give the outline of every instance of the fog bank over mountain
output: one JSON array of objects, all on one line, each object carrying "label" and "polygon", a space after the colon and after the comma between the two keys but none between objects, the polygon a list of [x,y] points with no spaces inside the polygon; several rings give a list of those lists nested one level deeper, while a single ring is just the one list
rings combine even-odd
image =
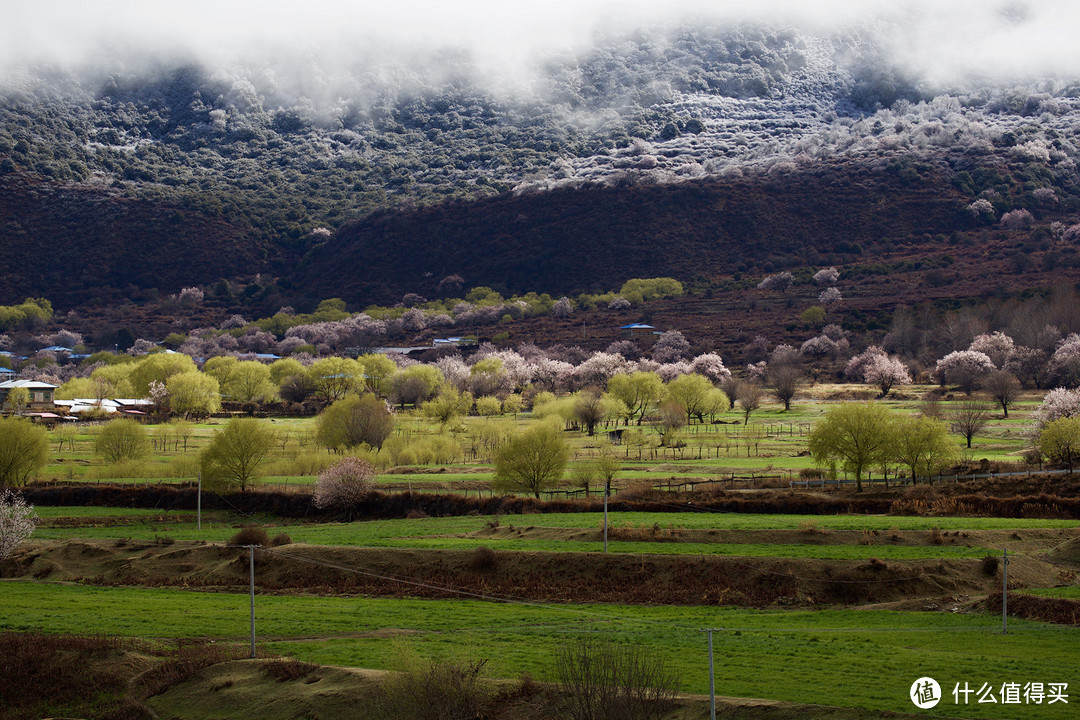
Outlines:
[{"label": "fog bank over mountain", "polygon": [[[823,223],[803,245],[857,255],[873,241],[888,249],[916,234],[918,242],[1016,219],[1053,217],[1055,238],[1080,220],[1080,61],[1067,32],[1077,26],[1077,9],[1058,0],[865,3],[787,2],[725,3],[722,12],[698,3],[556,1],[540,5],[423,2],[375,9],[317,0],[302,4],[116,2],[89,4],[49,1],[10,7],[0,31],[0,247],[78,246],[88,226],[114,228],[120,254],[136,246],[154,250],[186,226],[210,257],[218,236],[234,237],[238,257],[260,259],[235,272],[248,277],[281,276],[281,287],[256,280],[249,299],[270,304],[297,292],[289,276],[301,260],[337,271],[345,244],[363,248],[368,232],[430,234],[431,246],[416,254],[436,258],[447,236],[438,223],[458,219],[458,245],[474,243],[493,256],[529,238],[551,238],[522,207],[556,201],[583,218],[572,239],[601,236],[608,212],[584,213],[592,202],[653,204],[657,217],[682,217],[674,208],[700,189],[711,212],[731,221],[732,257],[754,258],[717,264],[709,274],[779,270],[819,260],[784,250],[770,236],[752,254],[742,247],[766,226],[791,237],[766,200],[726,217],[728,185],[784,196],[782,213],[831,202],[832,189],[860,185],[856,193],[895,203],[895,221],[857,242],[839,239]],[[196,279],[149,272],[131,285],[171,292]],[[949,198],[939,229],[920,221],[925,196]],[[74,304],[95,291],[91,274],[63,287]],[[661,230],[635,230],[644,248],[676,243]],[[434,266],[414,269],[434,282],[466,268]],[[31,280],[25,289],[8,285],[14,302],[48,284]],[[384,294],[404,292],[417,278],[397,277]],[[495,266],[479,283],[506,276],[507,267]],[[396,267],[390,261],[370,270],[380,277]],[[625,279],[612,267],[611,287]]]},{"label": "fog bank over mountain", "polygon": [[870,49],[932,90],[954,89],[974,79],[1008,81],[1080,76],[1080,47],[1071,36],[1080,19],[1080,6],[1065,0],[936,0],[901,0],[891,3],[775,0],[719,3],[685,0],[660,4],[643,0],[550,0],[544,3],[442,2],[435,0],[386,4],[316,0],[299,4],[276,1],[223,3],[200,0],[177,3],[112,0],[99,3],[47,0],[35,3],[8,3],[0,36],[0,71],[9,82],[49,67],[109,74],[141,73],[165,65],[190,62],[218,72],[273,75],[295,93],[309,96],[354,91],[357,75],[388,67],[403,67],[434,80],[466,69],[498,89],[530,87],[549,58],[590,52],[601,38],[632,34],[662,37],[670,27],[762,25],[811,36],[855,36],[855,54]]}]

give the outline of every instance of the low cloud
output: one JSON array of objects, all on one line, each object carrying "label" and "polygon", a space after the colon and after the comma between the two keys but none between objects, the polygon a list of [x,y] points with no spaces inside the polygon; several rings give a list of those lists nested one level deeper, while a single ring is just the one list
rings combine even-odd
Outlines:
[{"label": "low cloud", "polygon": [[1071,36],[1080,19],[1080,7],[1070,0],[899,0],[890,4],[802,0],[770,0],[720,3],[689,0],[661,3],[651,0],[547,0],[543,3],[459,2],[432,0],[379,4],[318,0],[304,2],[192,0],[166,2],[161,0],[44,0],[32,3],[8,3],[0,36],[0,74],[11,75],[39,65],[133,71],[150,58],[165,62],[180,60],[225,68],[307,64],[329,74],[361,64],[429,62],[437,49],[452,49],[487,76],[527,79],[538,56],[586,50],[595,37],[681,24],[760,22],[798,28],[810,33],[858,33],[881,46],[893,61],[938,85],[978,77],[1021,80],[1036,76],[1080,76],[1080,47]]}]

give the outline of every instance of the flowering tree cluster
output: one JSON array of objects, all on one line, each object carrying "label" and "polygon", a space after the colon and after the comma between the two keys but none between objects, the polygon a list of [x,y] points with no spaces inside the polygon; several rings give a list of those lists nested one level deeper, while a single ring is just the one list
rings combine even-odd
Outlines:
[{"label": "flowering tree cluster", "polygon": [[1016,347],[1012,338],[999,331],[989,334],[981,334],[975,337],[967,350],[985,354],[996,368],[1003,369],[1012,358],[1016,351]]},{"label": "flowering tree cluster", "polygon": [[690,352],[690,344],[679,330],[671,330],[662,333],[654,345],[652,351],[653,359],[661,363],[675,362],[683,359]]},{"label": "flowering tree cluster", "polygon": [[871,346],[864,352],[851,358],[845,369],[845,376],[858,379],[869,384],[877,385],[881,391],[882,397],[886,396],[895,385],[902,385],[911,384],[912,380],[909,370],[903,362],[895,356],[891,357],[882,349],[877,346]]},{"label": "flowering tree cluster", "polygon": [[0,494],[0,560],[7,557],[25,540],[34,532],[39,519],[32,505],[28,504],[22,496],[9,489],[5,489]]},{"label": "flowering tree cluster", "polygon": [[348,456],[331,465],[320,473],[316,482],[312,501],[316,508],[325,510],[332,509],[353,512],[367,496],[373,491],[376,473],[372,464],[366,460],[358,457]]},{"label": "flowering tree cluster", "polygon": [[818,270],[813,276],[813,281],[819,285],[834,285],[839,279],[840,274],[836,267],[829,267]]},{"label": "flowering tree cluster", "polygon": [[1017,209],[1004,213],[999,222],[1002,227],[1008,230],[1020,230],[1031,226],[1034,221],[1032,214],[1027,209]]},{"label": "flowering tree cluster", "polygon": [[981,198],[971,203],[967,208],[970,213],[974,216],[981,219],[994,219],[996,215],[993,205],[987,199]]},{"label": "flowering tree cluster", "polygon": [[1062,388],[1056,388],[1047,393],[1038,409],[1032,414],[1033,428],[1036,435],[1040,432],[1045,425],[1061,418],[1073,418],[1080,417],[1080,390],[1073,390]]},{"label": "flowering tree cluster", "polygon": [[799,354],[805,358],[837,357],[847,352],[850,345],[845,333],[838,325],[827,325],[821,334],[805,341],[799,348]]},{"label": "flowering tree cluster", "polygon": [[763,290],[775,292],[786,292],[794,282],[794,278],[790,272],[785,271],[777,274],[767,276],[759,283],[758,288]]},{"label": "flowering tree cluster", "polygon": [[819,292],[818,302],[827,309],[832,310],[839,306],[843,299],[842,293],[836,287],[829,287]]},{"label": "flowering tree cluster", "polygon": [[1050,357],[1045,367],[1044,376],[1048,384],[1070,387],[1080,386],[1080,335],[1071,334],[1063,340]]},{"label": "flowering tree cluster", "polygon": [[985,353],[971,350],[964,350],[951,352],[936,363],[935,375],[942,384],[952,383],[957,385],[969,395],[984,377],[995,370],[994,364]]}]

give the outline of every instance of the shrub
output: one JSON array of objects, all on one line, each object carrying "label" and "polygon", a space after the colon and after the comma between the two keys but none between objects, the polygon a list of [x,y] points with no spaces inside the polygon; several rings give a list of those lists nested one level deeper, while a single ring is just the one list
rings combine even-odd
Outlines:
[{"label": "shrub", "polygon": [[385,679],[376,697],[375,704],[376,716],[396,720],[473,720],[484,716],[491,695],[484,686],[483,669],[487,660],[448,661],[438,660],[424,661],[406,652],[403,669]]},{"label": "shrub", "polygon": [[493,550],[485,546],[481,546],[474,549],[470,558],[469,566],[472,570],[479,571],[491,571],[497,568],[497,555]]},{"label": "shrub", "polygon": [[48,462],[49,444],[47,430],[22,418],[0,418],[0,487],[19,487],[23,485]]},{"label": "shrub", "polygon": [[269,537],[265,528],[253,525],[245,525],[241,530],[234,534],[230,540],[230,544],[235,545],[248,545],[269,546]]},{"label": "shrub", "polygon": [[839,278],[839,271],[834,267],[829,267],[818,270],[813,276],[813,281],[819,285],[831,285],[837,282]]},{"label": "shrub", "polygon": [[981,562],[981,569],[984,575],[991,577],[996,576],[1000,561],[1000,557],[993,555],[986,555]]},{"label": "shrub", "polygon": [[331,449],[350,448],[365,443],[374,448],[379,449],[392,432],[395,424],[394,414],[386,407],[386,403],[370,393],[359,397],[351,396],[336,402],[324,411],[316,420],[316,443]]},{"label": "shrub", "polygon": [[111,421],[105,425],[95,440],[95,454],[102,456],[107,463],[114,463],[131,459],[137,459],[146,455],[149,451],[150,447],[145,428],[134,420],[126,419],[119,419]]},{"label": "shrub", "polygon": [[[99,636],[70,636],[6,631],[0,634],[0,673],[5,679],[2,691],[3,709],[0,713],[3,718],[31,718],[52,717],[56,708],[62,708],[66,717],[104,717],[124,706],[137,705],[128,695],[127,683],[123,672],[102,672],[98,670],[102,663],[114,658],[129,646],[130,641]],[[126,717],[143,718],[149,715],[133,713]]]},{"label": "shrub", "polygon": [[618,718],[622,720],[651,720],[663,717],[674,699],[678,684],[675,674],[660,657],[647,648],[636,646],[622,646],[585,639],[576,645],[560,648],[557,659],[557,671],[560,694],[559,716],[571,720],[592,720],[596,718]]},{"label": "shrub", "polygon": [[161,693],[169,688],[179,684],[192,677],[204,669],[213,665],[238,659],[247,655],[241,647],[225,643],[213,644],[203,641],[186,641],[180,640],[174,654],[164,662],[137,677],[131,687],[139,697],[150,697]]},{"label": "shrub", "polygon": [[484,396],[477,399],[475,403],[477,414],[481,416],[496,416],[502,414],[502,404],[496,396]]},{"label": "shrub", "polygon": [[292,544],[293,541],[289,535],[285,532],[281,532],[272,537],[269,542],[269,547],[277,547]]}]

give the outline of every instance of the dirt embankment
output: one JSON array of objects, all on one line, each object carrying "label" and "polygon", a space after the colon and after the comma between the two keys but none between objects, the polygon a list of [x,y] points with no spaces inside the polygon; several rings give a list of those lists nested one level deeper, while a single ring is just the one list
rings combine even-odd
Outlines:
[{"label": "dirt embankment", "polygon": [[[353,548],[292,544],[258,552],[255,583],[265,593],[307,592],[441,598],[469,597],[512,598],[558,602],[596,602],[624,604],[803,606],[897,603],[929,608],[986,595],[1000,587],[1001,571],[997,564],[979,559],[915,560],[840,560],[830,559],[634,554],[503,552],[480,547],[472,550]],[[101,585],[163,586],[236,590],[248,587],[248,557],[242,549],[195,543],[158,544],[117,541],[30,541],[0,566],[0,576],[86,582]],[[1062,582],[1063,568],[1032,556],[1019,556],[1009,564],[1010,585],[1019,587],[1046,586]],[[492,536],[514,532],[500,528],[489,532]],[[833,535],[832,542],[844,542],[843,536]]]}]

